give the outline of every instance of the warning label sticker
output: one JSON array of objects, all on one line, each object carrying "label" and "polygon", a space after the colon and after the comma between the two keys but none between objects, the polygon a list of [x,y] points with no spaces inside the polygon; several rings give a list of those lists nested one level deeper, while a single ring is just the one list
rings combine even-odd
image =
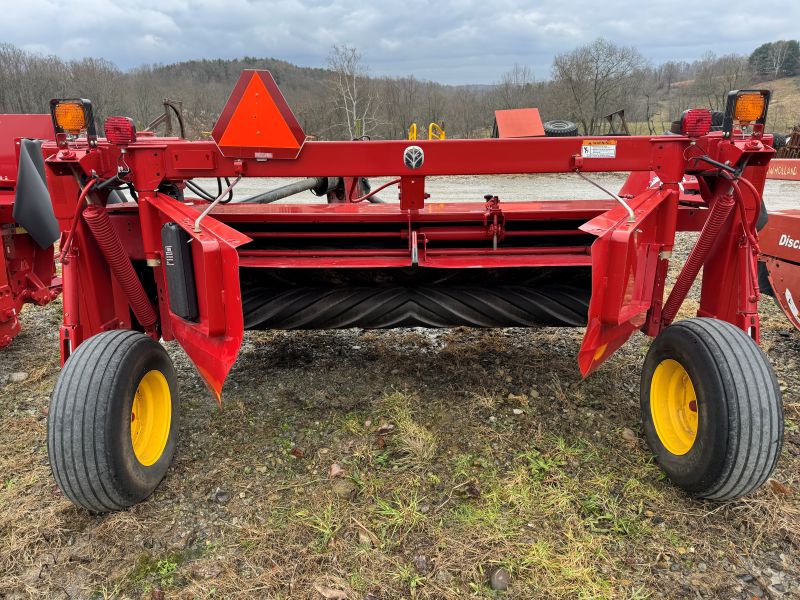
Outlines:
[{"label": "warning label sticker", "polygon": [[582,147],[581,156],[584,158],[616,158],[617,140],[584,140],[582,143]]}]

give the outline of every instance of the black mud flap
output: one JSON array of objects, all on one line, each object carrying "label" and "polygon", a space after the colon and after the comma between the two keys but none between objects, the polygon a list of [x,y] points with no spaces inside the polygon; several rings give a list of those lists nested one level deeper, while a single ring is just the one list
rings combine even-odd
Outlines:
[{"label": "black mud flap", "polygon": [[13,208],[12,217],[20,226],[24,228],[36,243],[43,249],[52,246],[59,237],[59,228],[46,183],[44,162],[41,151],[42,142],[35,140],[21,140],[17,183]]}]

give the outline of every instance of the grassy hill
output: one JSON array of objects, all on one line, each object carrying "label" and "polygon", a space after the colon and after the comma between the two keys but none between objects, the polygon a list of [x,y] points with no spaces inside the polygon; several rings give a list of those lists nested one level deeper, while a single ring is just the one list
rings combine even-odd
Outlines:
[{"label": "grassy hill", "polygon": [[767,124],[769,130],[786,133],[795,125],[800,124],[800,75],[761,83],[754,85],[755,89],[769,89],[772,93]]}]

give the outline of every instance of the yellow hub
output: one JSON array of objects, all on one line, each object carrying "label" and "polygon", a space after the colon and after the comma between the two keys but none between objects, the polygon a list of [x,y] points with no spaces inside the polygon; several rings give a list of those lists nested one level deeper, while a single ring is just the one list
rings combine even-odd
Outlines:
[{"label": "yellow hub", "polygon": [[151,466],[159,460],[166,446],[170,432],[172,407],[171,402],[171,395],[168,383],[164,375],[159,370],[151,370],[143,376],[135,393],[131,413],[131,437],[133,449],[136,457],[143,466]]},{"label": "yellow hub", "polygon": [[661,442],[668,451],[675,455],[684,455],[690,451],[696,439],[698,428],[698,410],[697,397],[689,375],[682,365],[674,360],[668,359],[661,362],[653,373],[650,390],[650,405],[652,418],[656,432]]}]

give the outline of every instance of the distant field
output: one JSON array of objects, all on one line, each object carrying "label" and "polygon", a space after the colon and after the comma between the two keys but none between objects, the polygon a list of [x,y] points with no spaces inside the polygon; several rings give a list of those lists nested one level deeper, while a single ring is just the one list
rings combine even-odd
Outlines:
[{"label": "distant field", "polygon": [[[793,126],[800,124],[800,76],[796,76],[750,85],[754,89],[767,89],[772,92],[767,123],[767,130],[771,132],[789,133]],[[678,115],[669,114],[666,101],[661,104],[662,110],[654,115],[652,122],[657,133],[662,133]],[[629,131],[634,135],[646,135],[650,133],[647,122],[628,121]],[[684,87],[692,83],[691,81],[674,83],[674,87]]]},{"label": "distant field", "polygon": [[753,87],[768,89],[772,92],[767,124],[769,130],[786,133],[795,125],[800,124],[800,76],[790,77],[759,84]]}]

